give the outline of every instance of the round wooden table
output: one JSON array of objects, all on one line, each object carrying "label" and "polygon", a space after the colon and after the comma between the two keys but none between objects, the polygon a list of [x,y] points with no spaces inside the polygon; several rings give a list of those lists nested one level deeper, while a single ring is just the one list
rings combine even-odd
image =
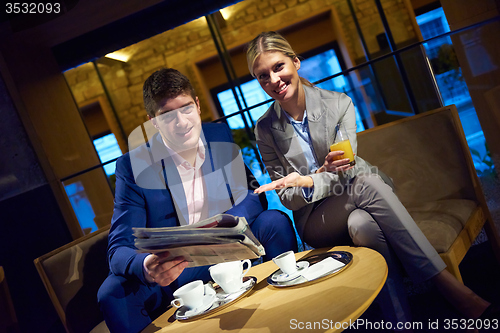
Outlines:
[{"label": "round wooden table", "polygon": [[281,288],[270,286],[267,282],[267,277],[279,268],[271,261],[252,267],[246,275],[257,277],[257,282],[251,292],[231,305],[206,317],[190,321],[180,321],[175,319],[174,314],[177,309],[171,308],[149,325],[143,332],[217,332],[224,331],[263,332],[278,332],[302,329],[332,332],[341,332],[362,315],[365,310],[369,307],[384,285],[388,270],[384,258],[377,252],[368,248],[358,247],[338,246],[338,247],[318,249],[296,253],[297,260],[315,254],[323,253],[327,251],[346,251],[352,253],[353,257],[351,265],[338,274],[318,282],[300,286]]}]

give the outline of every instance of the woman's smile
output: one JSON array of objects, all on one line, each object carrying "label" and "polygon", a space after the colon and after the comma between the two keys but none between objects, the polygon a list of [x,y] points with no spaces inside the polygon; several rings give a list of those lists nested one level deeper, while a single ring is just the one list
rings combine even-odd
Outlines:
[{"label": "woman's smile", "polygon": [[290,83],[286,83],[282,85],[282,86],[275,90],[275,93],[279,94],[283,94],[286,93],[286,89],[288,88],[289,84]]}]

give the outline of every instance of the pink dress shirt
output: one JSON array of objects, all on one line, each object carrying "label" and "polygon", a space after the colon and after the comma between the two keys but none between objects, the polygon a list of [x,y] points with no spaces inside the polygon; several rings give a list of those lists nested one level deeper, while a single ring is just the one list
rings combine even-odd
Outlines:
[{"label": "pink dress shirt", "polygon": [[208,206],[205,199],[206,193],[205,183],[202,175],[201,168],[205,160],[205,147],[200,137],[198,144],[198,148],[195,162],[193,166],[165,144],[169,153],[175,164],[179,173],[184,189],[189,215],[189,224],[192,224],[204,219],[208,219]]}]

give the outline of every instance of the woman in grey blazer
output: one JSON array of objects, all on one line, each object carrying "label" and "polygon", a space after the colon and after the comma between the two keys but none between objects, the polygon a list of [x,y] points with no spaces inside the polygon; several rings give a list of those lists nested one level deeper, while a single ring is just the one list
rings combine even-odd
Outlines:
[{"label": "woman in grey blazer", "polygon": [[255,131],[258,147],[272,182],[260,187],[256,192],[276,190],[284,206],[292,210],[297,230],[304,241],[314,247],[350,244],[372,248],[381,253],[387,261],[389,273],[386,285],[379,296],[386,318],[392,322],[410,322],[410,313],[400,272],[400,264],[415,281],[432,280],[447,299],[467,318],[478,318],[490,304],[459,282],[446,270],[446,266],[394,193],[389,179],[360,157],[355,155],[355,164],[349,163],[349,159],[334,159],[344,151],[328,151],[335,135],[335,128],[339,123],[346,128],[354,154],[357,149],[355,112],[351,99],[344,94],[318,88],[299,76],[300,60],[287,41],[276,32],[263,32],[248,44],[247,59],[250,72],[259,82],[264,91],[275,101],[265,114],[257,122]]}]

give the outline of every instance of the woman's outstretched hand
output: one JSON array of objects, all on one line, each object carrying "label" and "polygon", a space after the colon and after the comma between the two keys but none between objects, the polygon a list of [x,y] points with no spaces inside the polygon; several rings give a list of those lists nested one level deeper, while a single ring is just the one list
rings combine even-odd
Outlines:
[{"label": "woman's outstretched hand", "polygon": [[300,176],[297,172],[293,172],[283,178],[274,181],[268,184],[263,185],[258,188],[254,190],[254,193],[261,193],[267,191],[285,188],[290,187],[313,187],[313,181],[311,177],[307,176]]},{"label": "woman's outstretched hand", "polygon": [[[313,181],[311,177],[307,176],[302,176],[296,172],[293,172],[288,175],[280,179],[274,181],[268,184],[263,185],[253,191],[258,194],[267,191],[274,190],[291,187],[313,187]],[[353,168],[353,166],[349,164],[350,160],[348,158],[336,160],[334,158],[342,155],[345,153],[342,151],[332,151],[325,157],[325,161],[323,165],[315,173],[326,172],[333,172],[346,171]]]},{"label": "woman's outstretched hand", "polygon": [[324,163],[316,172],[316,173],[323,172],[333,172],[346,171],[354,167],[349,164],[350,160],[347,158],[337,160],[333,159],[344,154],[344,151],[332,151],[328,153],[329,154],[325,157],[325,161]]}]

